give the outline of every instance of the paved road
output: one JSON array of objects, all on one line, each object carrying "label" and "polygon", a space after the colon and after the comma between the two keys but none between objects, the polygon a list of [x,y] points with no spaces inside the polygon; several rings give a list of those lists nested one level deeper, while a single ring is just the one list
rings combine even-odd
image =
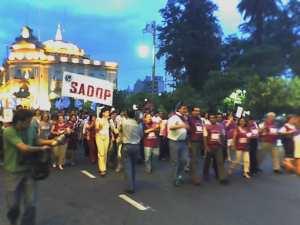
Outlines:
[{"label": "paved road", "polygon": [[[91,166],[86,162],[81,162],[78,166],[66,169],[62,172],[54,170],[49,179],[40,183],[39,188],[38,225],[170,225],[252,225],[299,225],[300,189],[300,179],[294,175],[272,175],[270,165],[266,166],[264,174],[249,181],[244,180],[237,174],[232,177],[230,186],[220,186],[213,178],[209,183],[205,183],[199,187],[187,184],[179,188],[174,188],[169,181],[170,167],[166,162],[160,163],[159,169],[151,175],[144,174],[142,165],[138,170],[138,189],[136,194],[130,197],[152,208],[146,211],[140,211],[117,196],[123,191],[123,181],[121,175],[110,172],[106,178],[102,178],[97,175],[95,166]],[[84,169],[96,175],[96,179],[92,179],[79,172]],[[0,202],[2,209],[3,199],[2,195]]]}]

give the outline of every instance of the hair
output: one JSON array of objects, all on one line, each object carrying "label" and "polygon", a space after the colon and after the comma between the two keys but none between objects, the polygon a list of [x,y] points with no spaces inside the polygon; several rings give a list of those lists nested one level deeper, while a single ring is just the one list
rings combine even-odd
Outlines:
[{"label": "hair", "polygon": [[187,106],[188,105],[183,102],[178,102],[180,103],[177,103],[175,107],[175,111],[177,111],[181,108],[185,106],[186,108]]},{"label": "hair", "polygon": [[100,112],[99,117],[102,118],[104,112],[109,111],[110,113],[110,107],[105,106],[105,107],[102,108]]},{"label": "hair", "polygon": [[238,119],[237,125],[240,126],[240,121],[243,120],[245,121],[245,125],[246,127],[248,122],[246,118],[242,117]]},{"label": "hair", "polygon": [[16,124],[18,122],[23,122],[29,119],[32,119],[33,115],[34,115],[32,111],[25,109],[19,109],[14,112],[12,124]]},{"label": "hair", "polygon": [[45,112],[45,114],[44,112],[41,116],[41,120],[43,120],[45,116],[48,118],[48,122],[50,119],[50,115],[49,114]]},{"label": "hair", "polygon": [[91,114],[93,113],[89,114],[89,122],[91,122],[93,117],[95,117],[95,114]]},{"label": "hair", "polygon": [[136,115],[135,111],[131,109],[130,109],[126,111],[128,118],[133,119],[135,119]]}]

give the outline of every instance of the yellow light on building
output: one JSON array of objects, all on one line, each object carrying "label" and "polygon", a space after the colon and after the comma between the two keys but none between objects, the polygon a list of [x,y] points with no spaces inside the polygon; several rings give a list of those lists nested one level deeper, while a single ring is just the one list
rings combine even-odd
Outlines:
[{"label": "yellow light on building", "polygon": [[72,58],[72,62],[75,63],[79,63],[79,59],[77,58]]},{"label": "yellow light on building", "polygon": [[60,61],[63,62],[68,62],[68,58],[64,56],[62,56],[61,58],[60,56]]},{"label": "yellow light on building", "polygon": [[101,64],[100,62],[101,61],[95,60],[93,61],[94,65],[98,65],[97,66]]},{"label": "yellow light on building", "polygon": [[87,64],[85,65],[90,64],[90,60],[86,59],[84,59],[83,62],[83,64]]}]

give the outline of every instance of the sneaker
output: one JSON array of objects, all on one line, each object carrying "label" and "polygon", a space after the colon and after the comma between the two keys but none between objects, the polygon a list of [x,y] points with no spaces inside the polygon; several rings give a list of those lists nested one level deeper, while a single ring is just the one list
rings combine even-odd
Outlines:
[{"label": "sneaker", "polygon": [[175,187],[178,187],[182,185],[183,183],[183,181],[182,176],[179,176],[179,177],[175,179],[174,184]]},{"label": "sneaker", "polygon": [[53,165],[52,163],[52,167],[55,168],[58,166],[54,163]]},{"label": "sneaker", "polygon": [[243,173],[243,177],[247,179],[251,179],[251,177],[249,173]]},{"label": "sneaker", "polygon": [[273,170],[274,173],[278,175],[282,174],[283,172],[280,170]]},{"label": "sneaker", "polygon": [[59,165],[59,168],[61,171],[64,170],[63,165]]}]

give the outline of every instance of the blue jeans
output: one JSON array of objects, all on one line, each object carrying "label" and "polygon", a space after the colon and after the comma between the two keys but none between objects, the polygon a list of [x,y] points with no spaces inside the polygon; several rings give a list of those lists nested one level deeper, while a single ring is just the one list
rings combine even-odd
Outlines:
[{"label": "blue jeans", "polygon": [[122,152],[123,166],[125,175],[125,179],[127,183],[127,189],[134,191],[136,186],[136,167],[135,169],[137,158],[138,160],[140,145],[138,144],[123,144],[122,147]]},{"label": "blue jeans", "polygon": [[184,173],[184,169],[187,162],[188,156],[188,146],[186,141],[177,141],[169,140],[169,144],[171,160],[174,164],[174,178],[177,179],[181,177],[182,178]]},{"label": "blue jeans", "polygon": [[24,173],[16,174],[5,172],[4,177],[5,196],[6,204],[6,211],[5,209],[6,219],[5,224],[12,225],[20,224],[21,225],[36,225],[36,190],[37,186],[36,185],[36,181],[32,179],[30,173]]}]

